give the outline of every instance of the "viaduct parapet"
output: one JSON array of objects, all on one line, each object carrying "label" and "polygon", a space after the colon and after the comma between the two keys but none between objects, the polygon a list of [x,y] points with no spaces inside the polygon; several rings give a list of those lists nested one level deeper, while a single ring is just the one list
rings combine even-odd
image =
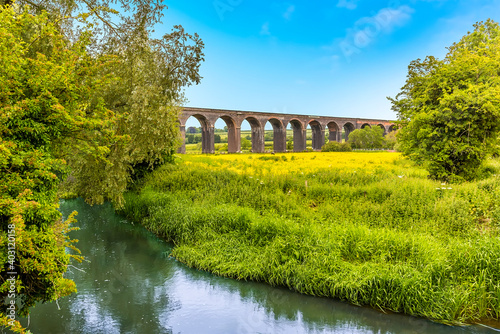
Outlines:
[{"label": "viaduct parapet", "polygon": [[264,130],[267,122],[271,123],[273,130],[273,152],[286,152],[286,129],[290,123],[293,133],[293,150],[297,152],[306,151],[306,130],[309,125],[312,131],[312,150],[320,150],[325,143],[325,132],[328,131],[328,137],[330,141],[342,142],[342,129],[345,133],[345,139],[352,131],[369,126],[379,126],[384,130],[384,134],[395,130],[394,121],[386,120],[321,116],[300,115],[246,111],[211,109],[204,108],[184,107],[179,117],[179,125],[183,144],[179,149],[179,153],[186,153],[185,142],[186,122],[190,117],[194,117],[200,122],[202,131],[202,153],[215,153],[214,133],[215,123],[220,118],[226,123],[228,130],[228,153],[238,153],[241,149],[241,124],[246,119],[251,127],[252,152],[259,153],[264,153]]}]

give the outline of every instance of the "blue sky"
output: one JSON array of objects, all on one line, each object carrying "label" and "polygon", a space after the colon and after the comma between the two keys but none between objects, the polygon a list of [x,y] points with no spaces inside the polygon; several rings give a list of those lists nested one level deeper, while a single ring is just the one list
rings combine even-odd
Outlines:
[{"label": "blue sky", "polygon": [[489,19],[500,21],[500,1],[474,0],[399,0],[377,1],[359,0],[301,1],[200,0],[194,1],[170,0],[161,27],[156,28],[159,33],[169,32],[173,25],[180,24],[190,33],[198,32],[205,44],[205,61],[201,67],[202,83],[186,89],[187,106],[298,114],[385,119],[396,119],[396,114],[392,112],[386,96],[394,97],[404,83],[409,62],[430,55],[442,58],[446,53],[446,48],[473,28],[473,23]]}]

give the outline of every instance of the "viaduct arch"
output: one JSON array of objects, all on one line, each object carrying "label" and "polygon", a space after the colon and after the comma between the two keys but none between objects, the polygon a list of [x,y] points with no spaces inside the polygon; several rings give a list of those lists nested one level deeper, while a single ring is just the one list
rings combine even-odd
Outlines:
[{"label": "viaduct arch", "polygon": [[286,114],[246,111],[210,109],[204,108],[184,107],[178,118],[181,135],[182,145],[177,153],[185,153],[186,122],[191,117],[195,117],[200,123],[202,131],[202,153],[215,153],[214,132],[215,124],[218,119],[223,119],[228,129],[228,153],[238,153],[241,149],[241,124],[245,120],[251,125],[252,151],[258,153],[264,153],[264,129],[267,122],[272,125],[274,136],[274,152],[286,152],[286,128],[291,125],[293,133],[294,152],[306,151],[306,130],[309,125],[312,131],[312,150],[320,150],[325,143],[325,131],[328,131],[328,137],[330,141],[342,142],[342,129],[347,137],[352,131],[368,126],[378,126],[384,129],[384,134],[395,130],[394,121],[386,120],[351,118]]}]

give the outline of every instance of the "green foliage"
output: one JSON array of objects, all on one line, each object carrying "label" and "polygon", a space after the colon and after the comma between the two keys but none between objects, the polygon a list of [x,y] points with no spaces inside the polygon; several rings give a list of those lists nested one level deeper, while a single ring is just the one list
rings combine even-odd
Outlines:
[{"label": "green foliage", "polygon": [[242,138],[241,141],[241,149],[244,150],[250,150],[252,146],[251,140],[250,140],[246,138]]},{"label": "green foliage", "polygon": [[334,141],[330,141],[322,147],[321,151],[324,152],[348,152],[352,151],[352,148],[350,143],[344,142],[346,143],[341,143]]},{"label": "green foliage", "polygon": [[[216,170],[189,165],[165,166],[149,175],[140,193],[128,193],[124,212],[132,219],[143,223],[147,228],[176,244],[172,255],[188,265],[226,277],[267,282],[273,285],[285,286],[305,294],[338,298],[357,304],[420,316],[447,323],[473,322],[488,319],[497,319],[500,315],[500,255],[500,210],[497,204],[500,194],[500,179],[495,176],[480,182],[450,186],[426,179],[425,173],[402,160],[395,160],[395,171],[365,168],[346,172],[346,168],[312,169],[309,174],[260,175],[256,178],[222,169]],[[261,156],[260,160],[278,163],[280,156]],[[207,167],[220,164],[215,158],[206,159]],[[492,163],[491,170],[499,170]]]},{"label": "green foliage", "polygon": [[[112,78],[86,94],[91,96],[88,102],[91,106],[97,105],[112,111],[116,115],[115,124],[105,136],[104,141],[111,144],[102,147],[101,154],[106,159],[99,159],[90,152],[60,152],[71,167],[71,176],[65,186],[66,190],[84,197],[88,202],[98,204],[110,199],[117,207],[123,204],[122,195],[131,179],[133,167],[145,162],[152,168],[180,144],[180,135],[177,121],[181,106],[185,101],[182,88],[200,82],[199,68],[203,58],[203,42],[197,34],[190,35],[180,26],[174,26],[171,32],[159,38],[152,37],[155,25],[159,23],[165,7],[160,1],[133,0],[129,1],[91,0],[48,1],[42,0],[28,1],[18,0],[17,4],[31,6],[23,9],[37,15],[46,11],[51,21],[56,23],[67,44],[81,36],[87,40],[86,48],[93,56],[86,59],[90,64],[97,58],[108,57],[110,61],[93,73],[82,73],[83,77],[91,81],[103,78]],[[42,40],[36,47],[29,50],[34,53],[48,47]],[[92,27],[92,34],[81,27]]]},{"label": "green foliage", "polygon": [[[0,325],[23,332],[18,324],[10,325],[6,314],[10,284],[6,279],[8,271],[16,271],[17,316],[25,316],[36,302],[52,301],[76,291],[74,283],[62,277],[71,257],[81,261],[80,256],[68,254],[65,247],[73,247],[67,236],[73,215],[63,222],[57,208],[57,193],[61,180],[66,178],[65,191],[85,197],[88,202],[101,203],[108,198],[119,208],[123,203],[123,193],[134,177],[141,177],[163,163],[171,160],[179,142],[177,115],[184,100],[182,88],[200,81],[198,70],[203,57],[203,43],[198,35],[187,34],[181,26],[175,26],[172,32],[159,39],[151,38],[153,25],[158,23],[165,6],[157,2],[137,0],[129,1],[1,1],[0,14],[0,259],[1,269],[0,294],[3,298],[0,310]],[[8,233],[15,224],[16,256],[12,262],[8,257]]]},{"label": "green foliage", "polygon": [[384,138],[385,142],[385,148],[392,150],[398,148],[397,143],[397,133],[396,131],[392,131],[392,132],[387,133]]},{"label": "green foliage", "polygon": [[385,147],[384,132],[382,128],[377,126],[371,127],[368,126],[362,129],[357,129],[349,134],[348,142],[352,148],[359,149],[380,149]]},{"label": "green foliage", "polygon": [[193,135],[191,134],[186,136],[186,140],[187,144],[194,144],[201,143],[202,141],[202,136],[200,135]]},{"label": "green foliage", "polygon": [[[10,7],[0,8],[0,268],[1,272],[0,293],[2,301],[0,308],[1,324],[6,327],[9,323],[5,317],[9,303],[10,284],[6,279],[11,276],[8,272],[17,272],[15,283],[16,288],[17,316],[26,316],[34,303],[52,301],[76,291],[74,282],[63,277],[71,258],[81,260],[80,256],[67,253],[66,247],[74,248],[66,233],[71,230],[68,225],[74,221],[73,215],[63,222],[57,206],[57,193],[60,177],[68,172],[63,152],[84,152],[98,160],[105,158],[110,139],[119,146],[121,139],[109,133],[116,121],[114,114],[98,103],[93,103],[92,92],[107,84],[109,78],[98,73],[112,61],[108,57],[91,58],[85,51],[91,35],[83,30],[79,38],[69,45],[58,27],[50,21],[46,12],[36,16]],[[12,242],[8,237],[9,232],[15,235],[15,258],[11,260],[7,255]],[[16,325],[10,328],[22,332],[20,326]]]},{"label": "green foliage", "polygon": [[474,24],[475,29],[449,48],[449,52],[443,61],[430,56],[423,61],[419,59],[410,63],[406,84],[392,102],[394,110],[398,112],[401,128],[398,134],[399,148],[405,155],[418,162],[424,163],[433,178],[443,180],[470,180],[475,178],[481,165],[494,150],[499,136],[500,126],[500,80],[497,69],[500,65],[500,26],[491,20]]},{"label": "green foliage", "polygon": [[129,139],[125,145],[116,145],[109,151],[107,159],[110,163],[92,160],[87,157],[75,157],[72,172],[75,179],[74,188],[77,193],[92,203],[101,203],[106,199],[112,200],[116,206],[122,205],[122,194],[130,179],[130,172],[137,163],[146,162],[153,168],[157,161],[163,162],[165,154],[177,148],[180,144],[177,120],[181,105],[184,101],[182,90],[184,86],[199,82],[198,68],[203,56],[202,50],[203,44],[197,34],[193,36],[185,33],[182,27],[176,26],[172,33],[164,35],[162,39],[153,39],[141,24],[137,23],[121,40],[109,40],[110,53],[119,60],[108,72],[117,79],[114,84],[100,91],[98,95],[104,103],[121,116],[116,131]]},{"label": "green foliage", "polygon": [[215,147],[216,151],[221,152],[228,152],[228,144],[221,144],[219,145],[215,145]]}]

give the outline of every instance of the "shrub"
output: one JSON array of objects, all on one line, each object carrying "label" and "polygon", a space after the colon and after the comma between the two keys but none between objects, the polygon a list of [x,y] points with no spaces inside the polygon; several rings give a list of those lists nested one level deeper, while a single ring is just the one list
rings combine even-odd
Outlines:
[{"label": "shrub", "polygon": [[350,144],[348,143],[341,143],[333,141],[330,141],[322,147],[322,152],[348,152],[352,151],[352,148]]}]

